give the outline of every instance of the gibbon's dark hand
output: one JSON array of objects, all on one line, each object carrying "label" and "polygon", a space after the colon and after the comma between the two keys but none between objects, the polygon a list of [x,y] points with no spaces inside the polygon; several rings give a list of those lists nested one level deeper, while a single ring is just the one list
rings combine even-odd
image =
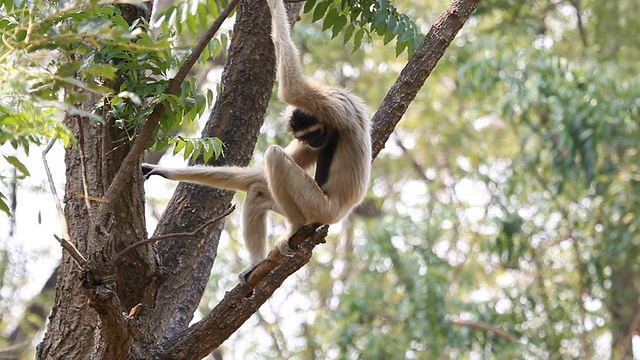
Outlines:
[{"label": "gibbon's dark hand", "polygon": [[145,179],[149,179],[150,176],[155,174],[159,175],[161,174],[157,174],[155,170],[157,166],[155,165],[144,163],[141,164],[142,170],[142,172]]}]

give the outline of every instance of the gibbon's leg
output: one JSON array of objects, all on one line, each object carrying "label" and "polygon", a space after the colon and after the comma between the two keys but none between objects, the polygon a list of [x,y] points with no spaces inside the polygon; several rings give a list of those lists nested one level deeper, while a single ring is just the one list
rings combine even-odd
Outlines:
[{"label": "gibbon's leg", "polygon": [[278,146],[270,146],[265,154],[265,171],[270,191],[276,204],[290,223],[289,229],[278,239],[276,245],[282,253],[289,256],[292,252],[288,243],[289,237],[305,224],[316,222],[328,224],[334,221],[331,214],[335,214],[334,205],[330,198],[325,194],[312,177],[299,166]]},{"label": "gibbon's leg", "polygon": [[266,183],[261,182],[253,184],[249,187],[243,207],[243,236],[246,247],[250,254],[251,264],[240,273],[239,278],[241,282],[246,283],[246,276],[253,271],[258,264],[266,257],[267,251],[267,214],[269,210],[275,210],[276,206],[270,194]]}]

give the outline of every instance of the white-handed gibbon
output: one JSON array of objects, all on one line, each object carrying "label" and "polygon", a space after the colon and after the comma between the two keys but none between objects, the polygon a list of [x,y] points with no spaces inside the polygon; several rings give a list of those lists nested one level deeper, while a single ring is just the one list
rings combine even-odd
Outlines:
[{"label": "white-handed gibbon", "polygon": [[[303,225],[312,223],[331,224],[338,222],[362,201],[369,185],[371,156],[370,121],[368,111],[363,101],[347,90],[317,83],[303,74],[298,51],[291,39],[285,10],[282,0],[268,0],[272,16],[272,38],[275,46],[277,66],[277,78],[279,85],[278,98],[290,105],[282,116],[287,129],[295,137],[284,149],[276,145],[269,147],[264,156],[264,168],[194,166],[183,168],[167,168],[146,164],[142,165],[144,176],[159,175],[169,179],[209,185],[214,187],[247,192],[243,210],[243,236],[253,264],[241,273],[242,281],[267,254],[266,227],[266,217],[269,209],[285,216],[289,223],[288,229],[278,240],[276,244],[281,253],[288,255],[292,253],[287,240]],[[316,164],[315,179],[305,171]]]}]

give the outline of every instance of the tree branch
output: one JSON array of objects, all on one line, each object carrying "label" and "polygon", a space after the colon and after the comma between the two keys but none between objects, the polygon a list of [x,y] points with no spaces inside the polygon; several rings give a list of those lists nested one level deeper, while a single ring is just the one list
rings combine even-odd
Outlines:
[{"label": "tree branch", "polygon": [[[130,175],[138,164],[142,153],[145,148],[162,116],[166,110],[164,106],[159,103],[154,108],[147,121],[146,121],[110,185],[105,193],[104,197],[107,201],[112,200],[120,193],[124,186],[128,183]],[[204,49],[223,23],[239,2],[239,0],[231,0],[226,7],[220,14],[206,32],[195,47],[169,84],[163,94],[175,94]],[[107,203],[101,206],[96,220],[102,219],[110,205]]]},{"label": "tree branch", "polygon": [[617,358],[621,360],[626,359],[629,354],[629,350],[631,346],[633,337],[636,333],[640,325],[640,307],[635,313],[633,319],[626,335],[618,352]]},{"label": "tree branch", "polygon": [[107,268],[112,269],[119,265],[124,259],[124,258],[134,250],[142,246],[152,243],[165,240],[179,238],[190,238],[197,237],[203,230],[211,225],[218,223],[221,220],[235,210],[235,206],[230,206],[226,211],[219,216],[204,223],[195,230],[191,232],[184,232],[161,235],[137,242],[127,247],[114,256],[114,257],[108,264]]},{"label": "tree branch", "polygon": [[372,157],[375,159],[389,137],[420,89],[463,25],[477,6],[480,0],[454,0],[434,22],[425,38],[406,65],[382,102],[372,119],[372,138],[373,152]]},{"label": "tree branch", "polygon": [[86,270],[88,269],[88,261],[77,249],[68,239],[61,238],[54,234],[54,238],[59,242],[63,249],[67,251],[81,269]]},{"label": "tree branch", "polygon": [[67,221],[58,195],[48,163],[46,156],[54,144],[56,140],[52,139],[48,145],[42,153],[42,159],[45,170],[47,176],[48,182],[56,208],[61,225],[62,236],[66,239],[70,239]]},{"label": "tree branch", "polygon": [[[181,332],[175,337],[161,344],[162,351],[158,354],[158,359],[200,359],[208,354],[216,348],[242,325],[273,293],[282,284],[285,279],[306,264],[311,258],[313,249],[319,244],[325,242],[328,226],[307,225],[294,234],[290,239],[290,245],[299,249],[292,257],[282,257],[281,261],[275,260],[281,257],[273,254],[279,250],[272,250],[267,258],[255,269],[260,271],[251,274],[250,284],[256,284],[254,289],[250,286],[239,284],[226,294],[222,300],[204,319]],[[266,268],[273,267],[273,271],[265,272]]]},{"label": "tree branch", "polygon": [[514,342],[519,341],[518,337],[504,330],[490,324],[465,320],[453,320],[452,322],[457,325],[462,326],[466,326],[486,331],[492,332],[499,336],[504,338],[509,341]]},{"label": "tree branch", "polygon": [[56,140],[52,139],[42,153],[42,159],[49,185],[61,225],[62,235],[62,239],[54,234],[54,237],[60,244],[71,256],[81,269],[87,269],[88,262],[85,258],[70,241],[70,236],[66,219],[53,179],[46,156],[54,144]]},{"label": "tree branch", "polygon": [[83,196],[87,210],[87,212],[91,217],[91,206],[90,197],[88,191],[87,179],[86,166],[86,161],[84,151],[84,133],[82,119],[81,117],[77,117],[77,122],[79,130],[78,134],[78,148],[80,161],[81,171],[81,175],[83,187]]}]

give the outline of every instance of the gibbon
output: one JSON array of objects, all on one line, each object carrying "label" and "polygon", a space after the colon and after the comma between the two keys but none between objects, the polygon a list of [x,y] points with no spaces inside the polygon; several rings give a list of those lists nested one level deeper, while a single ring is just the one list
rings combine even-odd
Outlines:
[{"label": "gibbon", "polygon": [[[269,209],[285,216],[289,223],[287,231],[277,240],[276,245],[282,254],[288,255],[292,253],[287,240],[301,227],[310,223],[333,224],[343,218],[363,199],[369,184],[371,160],[370,120],[366,106],[360,98],[345,89],[331,87],[317,83],[303,74],[298,51],[291,39],[285,10],[282,0],[268,0],[272,16],[272,37],[275,47],[277,66],[278,98],[289,105],[283,116],[286,129],[295,137],[284,149],[276,145],[269,147],[264,156],[264,168],[190,166],[185,168],[167,168],[146,164],[142,165],[144,176],[159,175],[169,179],[208,185],[220,188],[247,192],[243,210],[243,230],[244,240],[251,257],[252,264],[240,274],[240,278],[243,282],[248,275],[267,254],[266,217]],[[316,164],[315,178],[305,172]]]}]

